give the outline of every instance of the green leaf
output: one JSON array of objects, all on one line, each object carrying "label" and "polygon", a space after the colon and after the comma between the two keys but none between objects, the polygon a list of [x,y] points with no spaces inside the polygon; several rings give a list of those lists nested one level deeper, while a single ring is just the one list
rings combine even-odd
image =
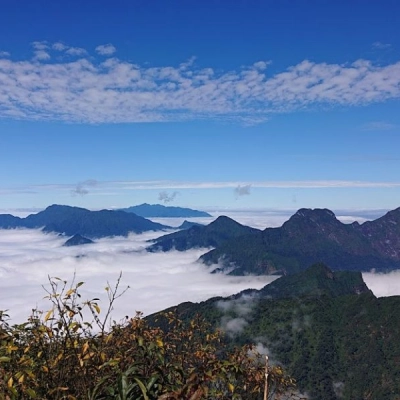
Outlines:
[{"label": "green leaf", "polygon": [[140,388],[142,392],[144,399],[145,400],[149,400],[148,396],[147,395],[147,390],[145,386],[138,378],[134,377],[134,379]]},{"label": "green leaf", "polygon": [[37,394],[36,393],[33,389],[29,388],[25,390],[25,393],[28,394],[29,397],[35,399],[33,398],[37,398]]}]

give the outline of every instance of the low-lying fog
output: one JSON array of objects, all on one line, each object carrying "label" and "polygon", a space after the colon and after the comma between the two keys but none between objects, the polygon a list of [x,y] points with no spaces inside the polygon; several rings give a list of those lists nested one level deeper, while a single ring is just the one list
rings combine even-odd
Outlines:
[{"label": "low-lying fog", "polygon": [[0,310],[8,310],[13,322],[25,321],[32,308],[38,307],[46,311],[51,308],[48,300],[42,300],[46,294],[42,285],[48,286],[48,275],[70,281],[76,271],[76,281],[86,282],[80,289],[84,300],[98,297],[102,299],[100,306],[106,307],[105,289],[108,280],[112,286],[122,271],[121,288],[131,287],[116,303],[113,318],[117,320],[126,315],[134,316],[136,311],[141,311],[146,315],[186,301],[201,301],[217,295],[226,296],[248,288],[261,288],[276,277],[233,277],[210,274],[208,268],[196,261],[207,249],[182,252],[173,251],[166,253],[147,253],[144,249],[147,244],[146,240],[157,237],[160,233],[155,233],[97,240],[95,244],[70,247],[61,247],[66,239],[55,234],[45,234],[38,230],[0,230]]},{"label": "low-lying fog", "polygon": [[[104,309],[107,305],[105,288],[108,282],[113,285],[122,271],[121,289],[131,287],[115,304],[113,318],[117,321],[125,316],[134,316],[136,311],[141,311],[146,315],[186,301],[198,302],[214,296],[227,296],[248,288],[260,288],[277,278],[271,276],[253,277],[232,277],[219,274],[210,274],[207,267],[195,261],[208,249],[197,249],[184,252],[146,253],[147,240],[160,236],[160,232],[154,232],[141,235],[131,235],[126,238],[120,237],[97,240],[95,244],[71,247],[62,247],[67,238],[53,234],[45,234],[39,230],[17,229],[19,230],[0,230],[0,310],[7,310],[14,323],[25,321],[32,309],[37,307],[45,311],[51,308],[50,303],[42,298],[46,295],[42,285],[48,288],[48,276],[57,277],[70,282],[76,272],[76,282],[84,281],[81,291],[83,300],[91,299],[98,296],[101,300],[100,305]],[[368,273],[363,275],[366,283],[377,296],[400,295],[400,271],[385,275]],[[239,222],[262,229],[268,226],[280,226],[290,216],[252,215],[239,214],[230,216]],[[156,219],[171,226],[178,226],[184,219]],[[193,219],[193,221],[208,223],[214,219]]]}]

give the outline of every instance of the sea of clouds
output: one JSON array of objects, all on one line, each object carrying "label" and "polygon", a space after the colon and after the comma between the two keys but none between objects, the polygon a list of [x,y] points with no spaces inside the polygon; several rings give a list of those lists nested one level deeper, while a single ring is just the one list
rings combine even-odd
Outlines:
[{"label": "sea of clouds", "polygon": [[[44,299],[46,295],[45,288],[49,289],[49,277],[58,277],[71,283],[75,273],[75,280],[86,282],[81,288],[82,300],[89,300],[96,297],[101,299],[99,304],[102,309],[107,308],[107,297],[105,287],[109,284],[114,285],[122,272],[120,290],[130,287],[123,296],[116,301],[112,318],[118,321],[125,316],[134,316],[137,310],[147,315],[186,301],[199,302],[215,296],[228,296],[248,288],[259,289],[276,279],[276,276],[261,276],[232,277],[221,274],[211,274],[209,268],[196,260],[209,249],[197,249],[184,252],[173,251],[166,253],[149,253],[144,249],[149,245],[148,240],[160,236],[163,232],[153,232],[142,234],[132,234],[127,237],[106,238],[97,240],[95,244],[71,247],[62,247],[67,238],[54,234],[46,234],[39,230],[17,229],[13,230],[0,230],[0,310],[7,310],[14,323],[25,321],[34,307],[46,311],[52,307],[49,301]],[[376,296],[400,295],[400,271],[387,274],[364,273],[364,280]],[[231,217],[242,223],[261,229],[270,226],[279,226],[289,218],[290,214],[253,213],[238,211],[230,213]],[[178,226],[184,219],[157,219],[172,226]],[[192,219],[198,222],[207,223],[226,212],[213,212],[214,218]],[[351,218],[347,216],[342,219],[347,221]],[[363,217],[355,218],[361,222]]]},{"label": "sea of clouds", "polygon": [[107,238],[99,240],[94,244],[70,247],[62,247],[66,239],[55,234],[45,234],[39,230],[19,229],[15,230],[0,230],[0,310],[7,310],[13,322],[25,321],[32,309],[37,307],[45,312],[52,307],[49,301],[43,299],[46,293],[43,287],[49,288],[48,277],[57,277],[70,282],[76,273],[75,280],[86,282],[81,288],[82,299],[87,300],[97,297],[101,298],[100,307],[104,309],[108,303],[105,288],[110,283],[113,287],[122,271],[121,290],[129,286],[129,290],[115,303],[113,318],[118,321],[125,316],[134,316],[137,310],[146,315],[186,301],[202,301],[214,296],[227,296],[247,288],[260,288],[277,277],[233,277],[217,274],[210,274],[208,268],[195,261],[208,249],[199,249],[183,252],[173,251],[166,253],[148,253],[145,249],[147,240],[157,237],[161,233],[133,234],[128,237]]}]

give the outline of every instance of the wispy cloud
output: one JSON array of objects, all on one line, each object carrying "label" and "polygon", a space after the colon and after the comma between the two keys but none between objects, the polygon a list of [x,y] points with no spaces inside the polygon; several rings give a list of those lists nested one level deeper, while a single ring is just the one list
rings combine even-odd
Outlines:
[{"label": "wispy cloud", "polygon": [[377,41],[372,44],[372,46],[373,48],[383,50],[388,49],[392,47],[391,44],[387,43],[379,42],[381,41]]},{"label": "wispy cloud", "polygon": [[[81,195],[87,194],[90,187],[93,192],[96,191],[96,195],[107,195],[123,191],[136,190],[159,190],[159,200],[170,202],[179,194],[179,190],[192,189],[198,190],[219,189],[231,189],[236,190],[240,187],[243,195],[252,188],[272,188],[313,189],[336,188],[400,188],[400,181],[382,181],[378,182],[368,181],[322,180],[308,181],[255,181],[251,182],[225,181],[205,181],[201,182],[197,181],[94,181],[90,180],[77,184],[43,184],[29,185],[21,187],[14,187],[0,188],[0,195],[25,194],[35,194],[47,191],[58,192],[68,192]],[[169,193],[172,189],[173,193]]]},{"label": "wispy cloud", "polygon": [[111,44],[108,44],[104,45],[100,45],[95,48],[97,49],[95,49],[97,53],[104,56],[108,56],[113,54],[116,52],[116,48]]},{"label": "wispy cloud", "polygon": [[55,42],[57,43],[53,43],[52,46],[53,49],[59,51],[63,51],[69,48],[67,47],[69,46],[67,46],[61,42]]},{"label": "wispy cloud", "polygon": [[[153,67],[140,65],[110,57],[116,50],[113,45],[100,45],[95,51],[107,58],[100,61],[86,53],[84,49],[68,46],[62,43],[33,42],[34,58],[23,61],[15,61],[5,58],[0,59],[0,117],[18,119],[62,121],[76,123],[123,123],[202,119],[207,118],[232,120],[250,124],[264,122],[274,113],[291,112],[309,107],[332,105],[357,106],[400,98],[400,62],[380,66],[366,60],[360,60],[346,64],[317,63],[305,60],[274,75],[267,74],[268,62],[262,61],[230,71],[215,71],[211,68],[199,68],[192,59],[176,66]],[[77,60],[53,57],[53,52],[79,56]]]},{"label": "wispy cloud", "polygon": [[139,182],[129,181],[108,183],[116,187],[123,189],[140,189],[144,190],[151,189],[218,189],[244,187],[248,186],[254,188],[385,188],[400,187],[400,182],[381,182],[359,181],[325,180],[323,181],[254,181],[250,183],[233,181],[215,182],[210,181],[206,182],[188,182],[166,181],[155,181]]},{"label": "wispy cloud", "polygon": [[10,53],[6,51],[0,51],[0,58],[5,58],[10,56]]},{"label": "wispy cloud", "polygon": [[61,42],[55,42],[51,47],[52,49],[57,51],[62,52],[71,56],[80,56],[87,55],[87,51],[85,49],[77,47],[72,47],[68,46]]},{"label": "wispy cloud", "polygon": [[391,130],[397,127],[396,125],[388,122],[382,121],[374,121],[364,124],[361,128],[362,130],[369,131],[382,131]]},{"label": "wispy cloud", "polygon": [[34,55],[33,60],[39,61],[43,61],[50,60],[51,57],[48,51],[49,50],[49,46],[46,41],[36,41],[31,43],[34,50]]}]

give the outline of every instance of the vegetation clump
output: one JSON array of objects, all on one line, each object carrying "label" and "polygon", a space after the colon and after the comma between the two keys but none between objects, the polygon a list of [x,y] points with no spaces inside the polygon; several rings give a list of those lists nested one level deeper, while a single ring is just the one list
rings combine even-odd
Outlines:
[{"label": "vegetation clump", "polygon": [[[52,307],[46,312],[34,310],[26,323],[11,325],[5,312],[0,312],[0,400],[29,399],[136,399],[150,400],[247,399],[265,399],[265,373],[268,373],[268,399],[277,398],[282,394],[289,397],[295,382],[279,367],[269,367],[267,372],[260,356],[250,344],[230,351],[225,348],[222,332],[213,329],[199,316],[186,323],[179,319],[172,313],[167,313],[163,316],[168,322],[168,330],[150,326],[139,312],[132,318],[127,317],[121,322],[109,322],[114,303],[123,293],[118,292],[121,276],[113,288],[109,284],[106,288],[109,300],[108,307],[102,314],[98,299],[82,301],[79,289],[83,282],[69,284],[58,278],[49,278],[50,288],[45,290]],[[86,322],[88,314],[90,322]]]}]

